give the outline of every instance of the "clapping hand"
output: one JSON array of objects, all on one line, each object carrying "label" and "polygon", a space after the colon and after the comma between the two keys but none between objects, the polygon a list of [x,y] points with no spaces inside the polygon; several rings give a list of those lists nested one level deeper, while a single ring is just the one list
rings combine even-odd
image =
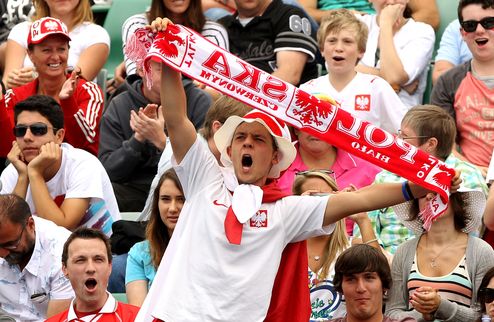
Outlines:
[{"label": "clapping hand", "polygon": [[77,83],[77,81],[81,74],[81,70],[78,66],[72,72],[69,78],[65,81],[59,94],[59,98],[62,99],[66,99],[70,97],[74,93]]},{"label": "clapping hand", "polygon": [[131,112],[130,125],[135,134],[134,135],[135,139],[141,142],[148,141],[161,151],[164,149],[166,142],[166,136],[164,132],[164,121],[162,107],[155,104],[149,104],[144,108],[140,108],[137,112],[133,110]]}]

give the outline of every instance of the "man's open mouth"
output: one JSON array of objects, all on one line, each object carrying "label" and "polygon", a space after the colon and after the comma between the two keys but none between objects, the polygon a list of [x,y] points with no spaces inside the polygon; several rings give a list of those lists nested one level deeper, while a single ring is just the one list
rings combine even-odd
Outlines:
[{"label": "man's open mouth", "polygon": [[486,38],[478,38],[480,39],[476,39],[475,42],[479,45],[483,46],[484,45],[488,42],[488,39]]},{"label": "man's open mouth", "polygon": [[85,285],[88,290],[93,290],[95,289],[97,285],[97,281],[93,278],[90,278],[86,280]]},{"label": "man's open mouth", "polygon": [[244,167],[251,167],[253,163],[253,160],[251,156],[247,154],[246,154],[242,156],[242,160],[241,160],[243,168]]}]

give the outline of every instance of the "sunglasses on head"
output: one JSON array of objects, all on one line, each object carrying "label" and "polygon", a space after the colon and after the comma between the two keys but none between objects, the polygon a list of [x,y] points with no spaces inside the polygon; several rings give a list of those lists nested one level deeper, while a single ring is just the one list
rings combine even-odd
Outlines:
[{"label": "sunglasses on head", "polygon": [[16,137],[24,137],[26,133],[28,128],[29,128],[30,132],[35,136],[42,136],[46,134],[47,134],[49,126],[43,123],[33,123],[35,124],[27,125],[19,125],[15,126],[13,130],[15,138]]},{"label": "sunglasses on head", "polygon": [[317,172],[332,176],[334,176],[334,171],[329,169],[315,169],[313,170],[307,170],[296,172],[296,175],[305,175],[315,173]]},{"label": "sunglasses on head", "polygon": [[296,172],[297,177],[298,176],[302,175],[300,176],[310,175],[316,173],[322,173],[329,176],[336,182],[336,177],[334,171],[329,169],[314,169],[312,170],[308,170]]},{"label": "sunglasses on head", "polygon": [[481,303],[491,303],[493,300],[494,302],[494,289],[492,288],[483,288],[479,290],[479,296]]},{"label": "sunglasses on head", "polygon": [[480,20],[481,21],[473,20],[469,20],[461,22],[461,26],[465,32],[475,32],[477,28],[479,23],[484,29],[489,30],[494,28],[494,17],[487,17]]}]

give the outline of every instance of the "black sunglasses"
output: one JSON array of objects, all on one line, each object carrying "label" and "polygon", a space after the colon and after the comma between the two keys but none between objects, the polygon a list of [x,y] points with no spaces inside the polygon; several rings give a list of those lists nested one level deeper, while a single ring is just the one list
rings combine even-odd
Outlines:
[{"label": "black sunglasses", "polygon": [[492,288],[483,288],[479,290],[479,294],[480,302],[483,303],[492,303],[490,302],[494,301],[494,289]]},{"label": "black sunglasses", "polygon": [[[13,132],[15,137],[24,137],[26,133],[28,128],[34,136],[42,136],[46,134],[47,134],[49,126],[43,123],[33,123],[35,124],[27,125],[18,125],[14,127]],[[53,131],[56,131],[55,127]]]},{"label": "black sunglasses", "polygon": [[487,30],[493,29],[494,27],[494,17],[485,17],[479,21],[475,20],[471,20],[460,22],[461,26],[465,32],[475,32],[479,23],[480,23],[483,28]]}]

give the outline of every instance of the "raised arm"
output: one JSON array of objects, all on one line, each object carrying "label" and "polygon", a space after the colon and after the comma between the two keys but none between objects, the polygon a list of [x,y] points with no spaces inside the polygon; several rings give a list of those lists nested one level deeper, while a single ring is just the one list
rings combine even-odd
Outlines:
[{"label": "raised arm", "polygon": [[384,78],[388,83],[401,85],[407,83],[409,79],[394,43],[394,35],[397,30],[395,30],[397,21],[400,19],[403,9],[403,5],[397,4],[385,6],[380,15],[380,32],[379,36],[380,60],[380,76]]},{"label": "raised arm", "polygon": [[197,136],[194,126],[187,116],[186,111],[186,98],[181,79],[181,74],[166,65],[162,62],[161,85],[161,102],[163,109],[163,115],[165,120],[165,124],[177,163],[180,163],[190,148],[196,140]]},{"label": "raised arm", "polygon": [[[103,93],[97,84],[89,81],[86,81],[77,77],[74,84],[75,88],[71,96],[60,98],[61,106],[78,106],[70,111],[73,113],[73,117],[77,122],[80,130],[71,129],[72,133],[79,132],[77,136],[78,143],[73,142],[72,144],[79,148],[84,149],[90,152],[94,155],[98,155],[99,135],[99,126],[104,104]],[[73,74],[79,70],[77,67]],[[68,113],[69,111],[64,111]]]}]

